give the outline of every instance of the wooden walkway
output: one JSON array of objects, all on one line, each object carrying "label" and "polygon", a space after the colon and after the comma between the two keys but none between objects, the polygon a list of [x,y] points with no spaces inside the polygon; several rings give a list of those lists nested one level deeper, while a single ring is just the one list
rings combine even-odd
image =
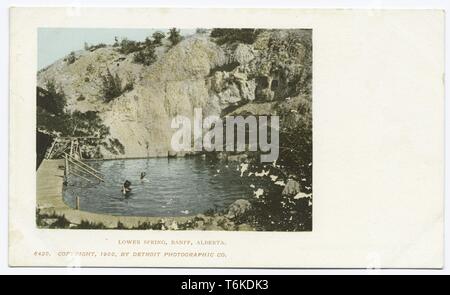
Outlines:
[{"label": "wooden walkway", "polygon": [[45,159],[41,164],[37,172],[37,204],[40,209],[44,209],[51,208],[56,210],[63,209],[68,206],[62,201],[62,192],[64,176],[64,160],[49,160]]}]

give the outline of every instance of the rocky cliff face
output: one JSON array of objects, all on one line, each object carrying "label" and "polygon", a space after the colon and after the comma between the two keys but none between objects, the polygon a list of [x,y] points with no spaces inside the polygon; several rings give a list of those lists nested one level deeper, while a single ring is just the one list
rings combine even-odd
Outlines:
[{"label": "rocky cliff face", "polygon": [[[311,87],[310,83],[311,77],[310,30],[273,30],[261,32],[252,45],[237,42],[217,45],[208,34],[198,34],[187,37],[175,46],[171,47],[164,43],[156,49],[157,60],[149,66],[138,64],[133,61],[133,54],[121,54],[113,45],[91,51],[87,50],[75,53],[75,58],[69,63],[65,58],[38,72],[38,86],[45,88],[46,81],[53,80],[63,90],[67,98],[67,110],[72,111],[98,111],[103,122],[110,129],[110,139],[117,139],[124,147],[123,153],[116,154],[104,148],[101,152],[105,158],[132,157],[167,156],[170,151],[170,140],[174,131],[170,127],[171,119],[177,115],[193,116],[194,108],[202,108],[205,116],[213,114],[222,115],[233,113],[272,113],[276,104],[283,103],[286,98],[299,99],[310,98]],[[112,75],[118,75],[124,84],[130,82],[135,86],[110,102],[105,102],[102,90],[102,77],[109,70]]]}]

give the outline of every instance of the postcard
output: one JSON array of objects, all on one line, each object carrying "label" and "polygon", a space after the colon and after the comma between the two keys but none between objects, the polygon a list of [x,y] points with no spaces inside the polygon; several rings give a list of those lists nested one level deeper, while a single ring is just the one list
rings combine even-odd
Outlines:
[{"label": "postcard", "polygon": [[10,182],[9,257],[11,266],[134,267],[232,267],[441,268],[443,263],[444,121],[444,12],[436,10],[197,9],[131,8],[12,8],[10,38]]}]

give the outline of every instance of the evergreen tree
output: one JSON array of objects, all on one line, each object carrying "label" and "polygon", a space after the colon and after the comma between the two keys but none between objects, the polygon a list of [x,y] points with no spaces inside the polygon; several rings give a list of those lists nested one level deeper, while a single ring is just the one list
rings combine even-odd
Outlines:
[{"label": "evergreen tree", "polygon": [[154,33],[153,32],[152,38],[153,36],[153,44],[157,45],[161,45],[162,44],[162,40],[165,38],[165,34],[159,31],[158,31]]},{"label": "evergreen tree", "polygon": [[105,102],[108,102],[121,95],[122,93],[122,82],[120,78],[117,73],[113,76],[108,68],[106,73],[107,74],[102,76],[102,90]]},{"label": "evergreen tree", "polygon": [[171,28],[169,31],[169,36],[168,38],[172,45],[173,46],[174,46],[179,43],[182,39],[182,37],[179,30],[175,28]]},{"label": "evergreen tree", "polygon": [[134,62],[142,64],[148,66],[152,64],[156,59],[155,51],[153,46],[149,46],[142,50],[141,50],[134,55]]}]

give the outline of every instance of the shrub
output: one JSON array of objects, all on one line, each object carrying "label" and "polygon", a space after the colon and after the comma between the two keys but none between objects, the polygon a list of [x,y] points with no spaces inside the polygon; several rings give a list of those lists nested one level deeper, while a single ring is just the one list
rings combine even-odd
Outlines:
[{"label": "shrub", "polygon": [[103,138],[109,135],[109,128],[102,124],[102,121],[97,111],[89,111],[83,112],[77,111],[73,111],[67,121],[67,125],[70,132],[67,136],[76,136],[80,137],[91,136],[101,138]]},{"label": "shrub", "polygon": [[77,60],[74,52],[73,51],[63,60],[68,64],[72,64]]},{"label": "shrub", "polygon": [[79,225],[78,225],[74,228],[79,229],[106,229],[106,226],[102,223],[97,223],[84,220],[82,220]]},{"label": "shrub", "polygon": [[[66,97],[63,91],[57,88],[54,81],[48,81],[45,88],[37,87],[37,129],[45,133],[65,137],[69,136],[84,137],[94,137],[83,141],[86,148],[83,157],[88,158],[96,157],[97,158],[101,157],[99,149],[99,143],[106,139],[110,133],[108,127],[103,124],[98,112],[94,111],[81,112],[79,111],[68,112],[65,108],[66,104]],[[124,147],[116,138],[111,141],[104,143],[119,152],[124,153]],[[84,100],[84,96],[80,94],[77,100]],[[38,142],[36,148],[40,149]]]},{"label": "shrub", "polygon": [[105,148],[107,150],[111,153],[116,155],[125,153],[125,148],[121,142],[117,139],[115,138],[113,139],[109,138],[109,142],[103,142],[102,144]]},{"label": "shrub", "polygon": [[128,81],[122,89],[122,80],[117,73],[113,76],[108,68],[106,74],[101,76],[102,82],[102,90],[103,98],[105,102],[109,102],[118,97],[124,93],[130,91],[134,89],[134,81],[132,78],[128,78]]},{"label": "shrub", "polygon": [[[47,82],[47,89],[37,88],[37,128],[48,133],[55,133],[61,136],[89,136],[106,137],[109,133],[108,128],[102,124],[100,117],[97,112],[92,111],[82,112],[79,111],[69,112],[65,110],[66,100],[64,92],[61,90],[57,91],[54,85],[54,82]],[[79,101],[86,99],[81,93],[77,99]]]},{"label": "shrub", "polygon": [[64,114],[64,109],[66,105],[67,100],[65,95],[61,88],[56,86],[55,80],[48,80],[45,85],[46,89],[38,87],[37,90],[37,106],[50,113],[54,115]]},{"label": "shrub", "polygon": [[[58,215],[54,212],[50,214],[44,213],[43,214],[39,208],[37,208],[36,211],[36,223],[37,227],[42,228],[69,228],[70,224],[70,223],[65,217],[65,215]],[[49,224],[44,220],[47,219],[55,219],[54,223]]]},{"label": "shrub", "polygon": [[150,37],[146,37],[144,43],[143,41],[144,48],[146,47],[153,46],[153,41]]},{"label": "shrub", "polygon": [[140,46],[141,44],[139,42],[131,40],[129,40],[126,38],[125,38],[121,40],[119,48],[119,52],[123,54],[129,54],[140,50],[141,47]]},{"label": "shrub", "polygon": [[132,229],[147,230],[151,230],[155,229],[152,223],[150,222],[142,222],[144,223],[138,222],[138,225],[137,226],[133,226]]},{"label": "shrub", "polygon": [[101,76],[102,82],[102,91],[103,97],[105,102],[109,102],[115,98],[119,97],[123,92],[122,89],[122,81],[118,75],[117,73],[113,76],[110,71],[108,68],[106,74]]},{"label": "shrub", "polygon": [[118,221],[116,229],[127,229],[127,228],[122,222]]},{"label": "shrub", "polygon": [[169,31],[169,36],[168,38],[172,45],[173,46],[174,46],[180,42],[181,42],[182,38],[181,33],[180,35],[180,30],[179,30],[175,28],[171,28]]},{"label": "shrub", "polygon": [[93,45],[88,47],[88,50],[92,52],[98,49],[106,47],[107,45],[103,43],[99,43],[101,44]]},{"label": "shrub", "polygon": [[156,59],[155,51],[153,46],[149,46],[144,49],[140,51],[137,52],[134,56],[133,61],[136,63],[142,64],[148,66],[152,64]]},{"label": "shrub", "polygon": [[156,45],[160,45],[162,44],[162,40],[165,38],[165,34],[159,31],[156,32],[152,34],[153,40],[153,44]]},{"label": "shrub", "polygon": [[225,44],[229,44],[237,42],[249,44],[253,44],[256,40],[257,36],[263,31],[259,29],[232,29],[216,28],[211,31],[211,37],[215,38],[215,42],[220,45]]},{"label": "shrub", "polygon": [[69,228],[70,224],[70,223],[65,217],[65,215],[61,215],[63,216],[58,216],[56,221],[49,226],[49,228],[55,229],[62,228]]}]

